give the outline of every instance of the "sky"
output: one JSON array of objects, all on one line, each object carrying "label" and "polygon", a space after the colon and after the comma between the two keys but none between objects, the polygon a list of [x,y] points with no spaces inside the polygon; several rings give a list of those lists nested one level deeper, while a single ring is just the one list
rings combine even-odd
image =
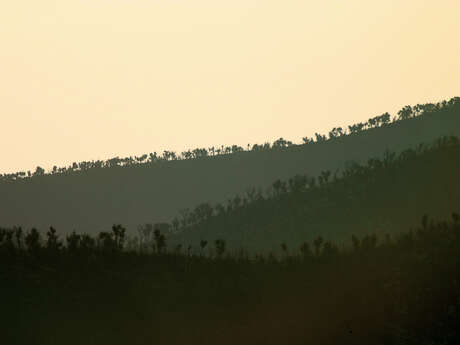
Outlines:
[{"label": "sky", "polygon": [[438,101],[460,95],[460,43],[458,45],[460,0],[327,0],[321,1],[293,0],[16,0],[0,2],[0,173],[34,170],[37,165],[47,169],[87,160],[106,159],[166,150],[181,151],[198,147],[271,142],[281,137],[300,144],[302,137],[327,132],[332,128],[363,121],[388,111],[394,115],[402,106]]}]

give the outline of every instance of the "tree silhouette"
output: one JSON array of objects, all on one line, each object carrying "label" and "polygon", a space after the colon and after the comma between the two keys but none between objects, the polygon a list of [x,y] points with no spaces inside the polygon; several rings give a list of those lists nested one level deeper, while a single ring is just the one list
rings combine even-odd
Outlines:
[{"label": "tree silhouette", "polygon": [[454,225],[458,225],[460,221],[460,216],[459,214],[454,212],[453,214],[452,212],[452,218],[454,222]]},{"label": "tree silhouette", "polygon": [[63,244],[62,243],[59,239],[59,238],[56,231],[57,230],[52,227],[50,227],[48,232],[46,233],[47,237],[46,244],[46,248],[49,254],[53,255],[57,255],[57,254],[60,250]]},{"label": "tree silhouette", "polygon": [[102,253],[107,254],[114,254],[116,251],[117,247],[112,234],[108,232],[101,232],[98,234],[97,243],[98,248]]},{"label": "tree silhouette", "polygon": [[286,258],[287,256],[287,251],[288,249],[286,243],[282,242],[280,246],[283,253]]},{"label": "tree silhouette", "polygon": [[224,253],[226,248],[226,244],[224,240],[222,239],[217,239],[215,242],[215,246],[216,254],[218,258],[222,258],[222,257]]},{"label": "tree silhouette", "polygon": [[319,257],[321,249],[321,247],[324,241],[322,237],[320,236],[318,236],[313,242],[315,249],[315,254],[318,258]]},{"label": "tree silhouette", "polygon": [[201,240],[200,243],[200,255],[202,255],[205,248],[208,242],[205,240]]},{"label": "tree silhouette", "polygon": [[140,244],[143,251],[148,250],[148,248],[153,248],[153,231],[154,229],[153,224],[147,223],[143,225],[139,225],[137,230],[140,238]]},{"label": "tree silhouette", "polygon": [[310,246],[308,242],[304,242],[300,247],[300,249],[303,259],[306,260],[312,256],[312,252],[310,248]]},{"label": "tree silhouette", "polygon": [[412,107],[408,105],[403,108],[397,113],[400,120],[404,120],[408,119],[413,115],[413,111]]},{"label": "tree silhouette", "polygon": [[361,244],[360,240],[354,235],[352,235],[352,242],[354,250],[355,251],[359,251],[361,246],[360,244]]},{"label": "tree silhouette", "polygon": [[81,235],[77,234],[74,229],[74,231],[71,234],[66,237],[67,247],[67,251],[72,254],[77,254],[80,248],[81,239],[82,239]]},{"label": "tree silhouette", "polygon": [[125,236],[126,230],[121,224],[117,224],[112,226],[112,231],[113,237],[117,251],[121,251],[123,248],[125,240]]},{"label": "tree silhouette", "polygon": [[22,227],[14,227],[13,229],[15,237],[16,243],[16,248],[18,248],[20,250],[24,249],[23,248],[23,232]]},{"label": "tree silhouette", "polygon": [[166,242],[165,237],[163,234],[162,235],[159,229],[155,229],[154,232],[154,237],[156,245],[156,251],[158,254],[162,254],[163,253],[166,246]]},{"label": "tree silhouette", "polygon": [[33,228],[26,234],[25,239],[25,243],[28,249],[29,253],[33,255],[33,256],[37,256],[39,253],[41,249],[41,238],[40,234],[36,228]]}]

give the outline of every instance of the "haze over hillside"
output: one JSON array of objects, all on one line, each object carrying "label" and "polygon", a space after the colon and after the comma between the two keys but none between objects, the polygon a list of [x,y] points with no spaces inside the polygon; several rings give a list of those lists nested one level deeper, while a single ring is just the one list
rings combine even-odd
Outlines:
[{"label": "haze over hillside", "polygon": [[[349,164],[340,174],[324,170],[317,178],[300,174],[285,181],[278,180],[274,182],[270,191],[264,194],[251,192],[236,196],[226,203],[213,205],[201,204],[173,220],[170,233],[167,239],[171,249],[179,245],[196,250],[202,239],[214,244],[217,240],[226,242],[228,248],[235,250],[245,249],[252,253],[281,252],[281,243],[295,254],[303,242],[313,243],[318,237],[327,238],[337,243],[347,243],[353,235],[363,236],[372,233],[381,240],[401,233],[415,224],[426,214],[440,220],[450,219],[452,213],[460,209],[460,185],[457,180],[460,175],[460,139],[456,137],[443,137],[431,145],[421,145],[414,149],[405,150],[398,155],[387,151],[381,159],[371,159],[364,164]],[[142,234],[141,240],[148,243]]]},{"label": "haze over hillside", "polygon": [[140,224],[148,222],[168,221],[182,209],[192,207],[203,202],[221,202],[249,188],[267,188],[277,179],[286,179],[297,174],[317,175],[323,170],[334,170],[343,167],[346,162],[363,160],[380,155],[386,150],[397,152],[421,143],[428,143],[443,135],[460,135],[460,112],[457,106],[451,107],[356,133],[305,145],[295,145],[285,148],[245,152],[238,152],[233,154],[122,167],[92,169],[64,174],[38,176],[27,179],[0,183],[0,221],[3,226],[21,225],[31,227],[47,228],[52,225],[62,232],[68,232],[73,230],[94,232],[109,228],[113,223],[120,223],[133,230]]}]

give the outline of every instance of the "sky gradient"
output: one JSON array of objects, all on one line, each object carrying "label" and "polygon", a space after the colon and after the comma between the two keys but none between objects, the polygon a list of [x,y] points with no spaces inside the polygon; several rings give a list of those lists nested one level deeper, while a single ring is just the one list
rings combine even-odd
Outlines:
[{"label": "sky gradient", "polygon": [[238,144],[242,146],[283,138],[298,142],[316,132],[325,133],[333,127],[366,120],[387,111],[393,114],[404,105],[439,101],[460,95],[460,47],[458,43],[460,0],[423,1],[419,0],[376,1],[362,0],[297,1],[249,0],[218,1],[214,0],[19,0],[0,2],[0,104],[1,146],[0,173],[33,170],[39,165],[47,169],[85,160],[105,159],[166,150],[182,151],[191,148]]}]

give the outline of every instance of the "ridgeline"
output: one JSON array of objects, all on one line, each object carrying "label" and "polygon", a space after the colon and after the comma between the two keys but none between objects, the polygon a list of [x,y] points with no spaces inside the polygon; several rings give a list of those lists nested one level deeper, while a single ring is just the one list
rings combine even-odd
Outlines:
[{"label": "ridgeline", "polygon": [[155,154],[142,156],[135,159],[112,159],[105,162],[83,162],[67,168],[56,168],[47,174],[39,166],[35,172],[28,174],[24,172],[2,176],[0,180],[0,225],[8,227],[19,225],[44,229],[53,226],[63,233],[68,233],[74,230],[92,233],[107,229],[114,223],[121,223],[133,232],[139,224],[169,221],[182,210],[204,202],[213,203],[222,202],[244,192],[249,188],[266,189],[277,179],[285,180],[297,174],[319,175],[323,171],[341,169],[349,162],[365,162],[372,157],[379,157],[387,150],[398,153],[421,143],[429,143],[442,136],[460,136],[460,97],[436,104],[427,104],[403,108],[391,122],[388,113],[371,119],[367,122],[349,126],[348,131],[336,127],[327,136],[317,134],[315,139],[304,138],[305,144],[296,145],[281,139],[272,144],[255,145],[248,152],[238,147],[208,151],[202,149],[184,152],[181,157],[166,151],[161,158]]}]

